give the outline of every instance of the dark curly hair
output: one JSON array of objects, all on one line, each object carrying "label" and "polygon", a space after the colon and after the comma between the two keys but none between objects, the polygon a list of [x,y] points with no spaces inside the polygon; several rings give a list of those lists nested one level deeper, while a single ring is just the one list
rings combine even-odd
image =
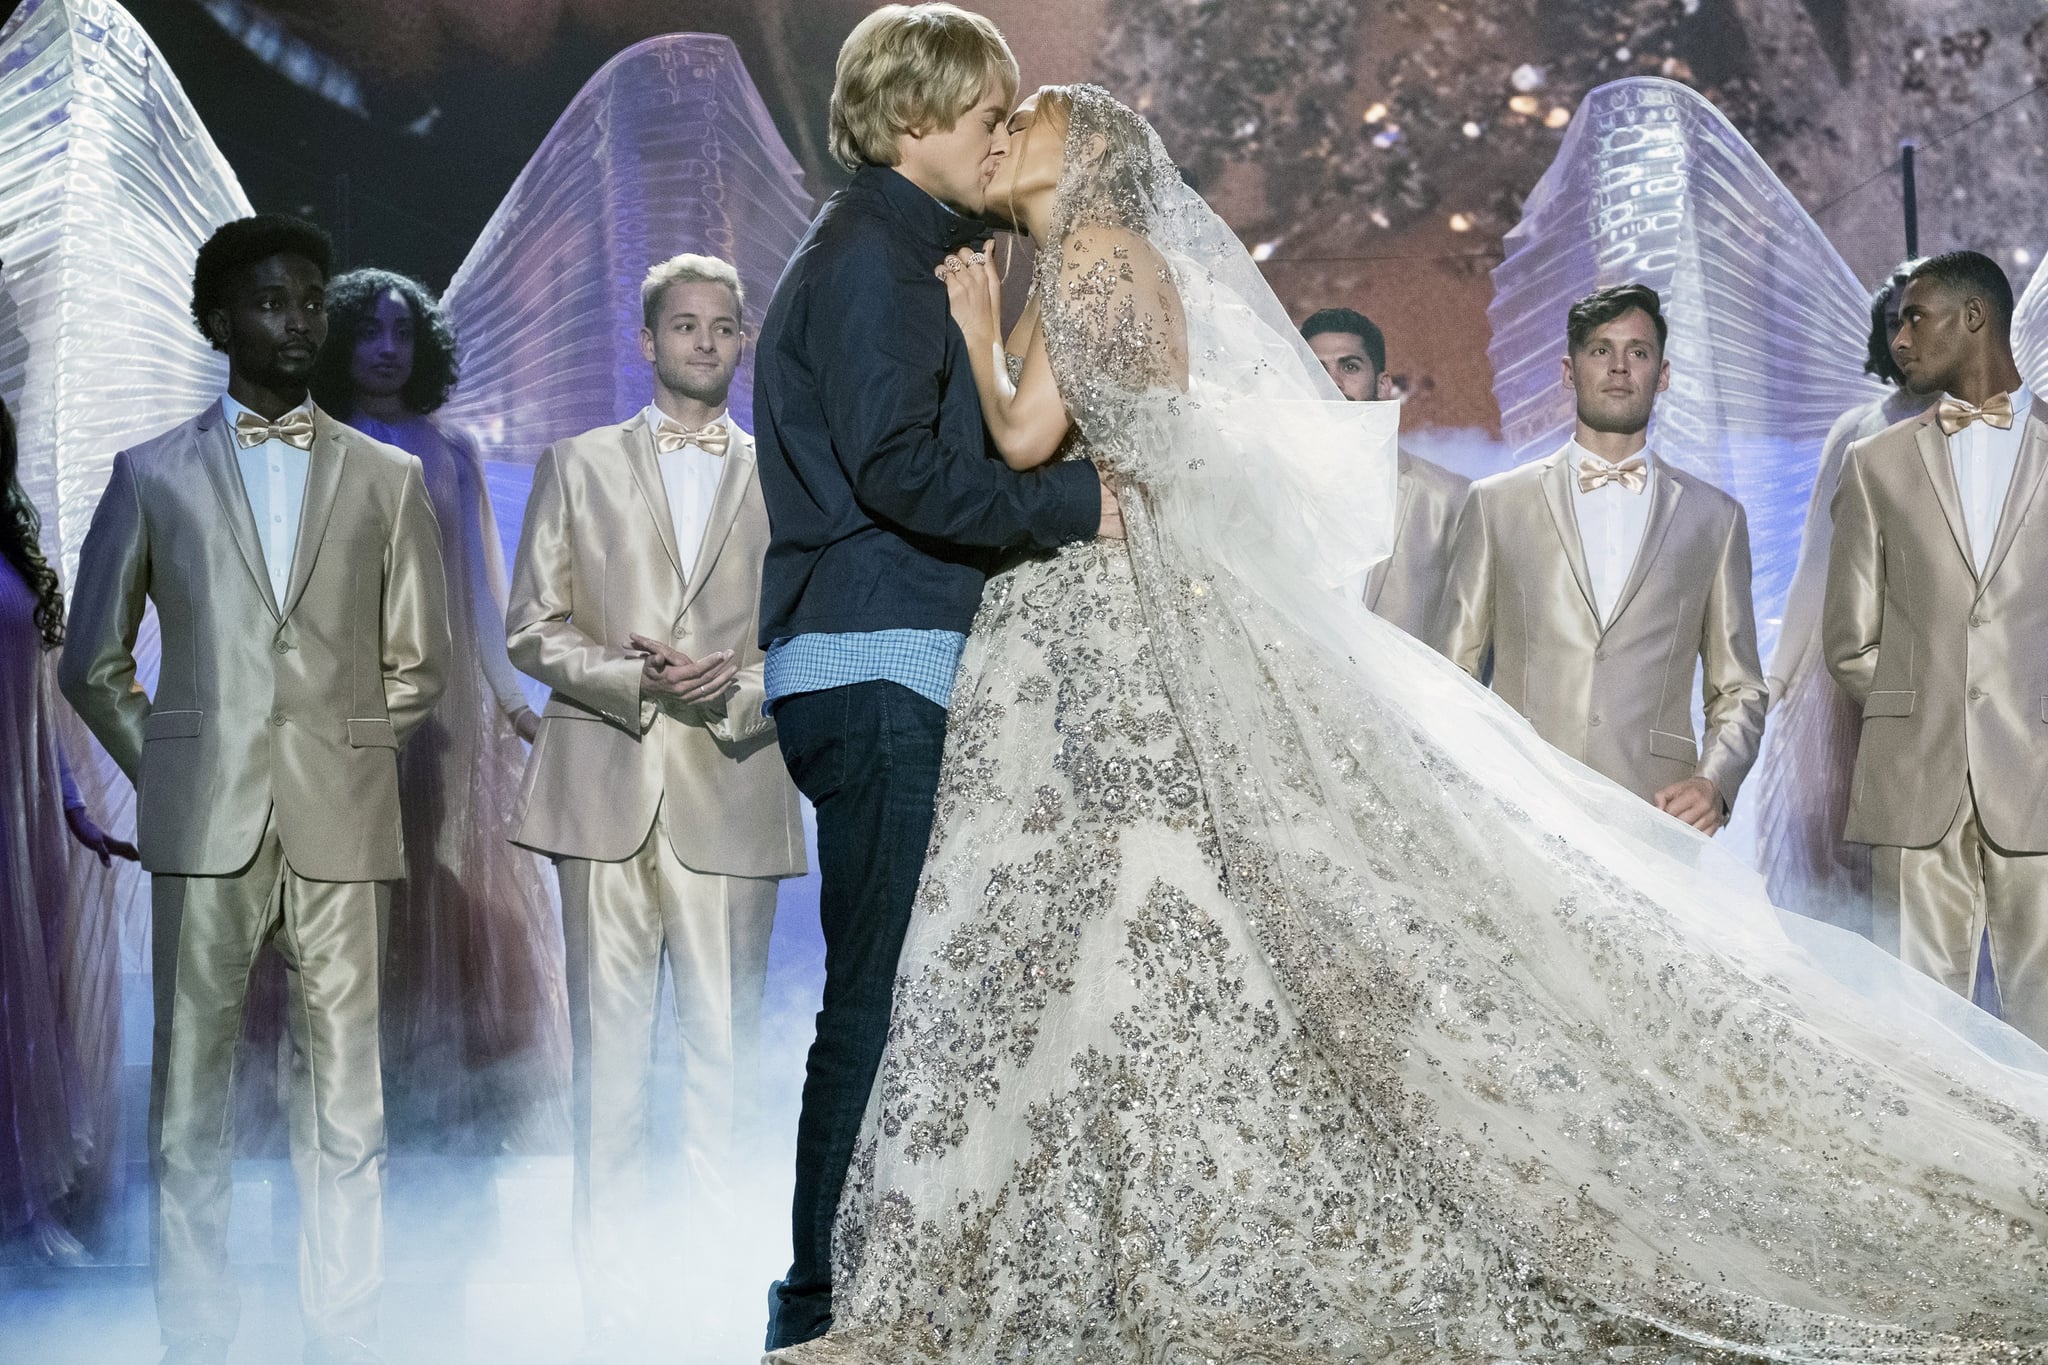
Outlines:
[{"label": "dark curly hair", "polygon": [[1301,324],[1300,331],[1304,340],[1310,340],[1317,336],[1332,333],[1358,336],[1368,359],[1373,363],[1375,374],[1383,374],[1386,370],[1386,347],[1382,330],[1362,313],[1347,307],[1329,307],[1314,312]]},{"label": "dark curly hair", "polygon": [[390,290],[407,302],[414,322],[414,354],[412,370],[399,395],[407,408],[423,416],[443,406],[458,379],[457,342],[449,315],[426,285],[405,275],[381,269],[363,267],[333,278],[326,293],[329,332],[309,384],[314,399],[324,410],[345,421],[353,414],[355,399],[351,369],[358,327],[373,314],[377,297]]},{"label": "dark curly hair", "polygon": [[0,401],[0,555],[19,572],[37,599],[32,618],[47,648],[61,645],[64,638],[64,599],[58,576],[45,559],[40,546],[40,520],[35,507],[17,481],[19,450],[14,420],[4,401]]},{"label": "dark curly hair", "polygon": [[1890,347],[1891,338],[1886,314],[1920,262],[1916,259],[1905,262],[1895,269],[1885,282],[1872,292],[1869,299],[1870,327],[1864,371],[1893,386],[1903,386],[1906,380],[1894,361]]},{"label": "dark curly hair", "polygon": [[207,314],[223,305],[229,285],[241,271],[279,254],[297,255],[315,264],[324,276],[331,274],[333,250],[329,237],[318,227],[301,219],[279,214],[263,214],[228,222],[215,231],[198,252],[193,276],[191,314],[202,336],[219,349],[206,325]]}]

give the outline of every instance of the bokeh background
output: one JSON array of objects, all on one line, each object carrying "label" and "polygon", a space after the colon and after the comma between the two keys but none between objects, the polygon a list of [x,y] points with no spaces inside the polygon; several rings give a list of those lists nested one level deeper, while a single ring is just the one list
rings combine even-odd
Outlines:
[{"label": "bokeh background", "polygon": [[[1488,271],[1585,90],[1622,74],[1662,74],[1702,90],[1749,137],[1867,283],[1881,277],[1904,251],[1898,143],[1916,138],[1922,249],[1968,245],[1996,253],[2022,287],[2048,242],[2048,5],[2039,0],[983,0],[1020,54],[1026,85],[1092,79],[1146,111],[1193,179],[1260,255],[1278,293],[1298,317],[1329,302],[1362,307],[1386,328],[1413,427],[1498,429],[1486,364]],[[824,144],[833,53],[872,0],[132,0],[130,8],[157,41],[258,208],[304,212],[332,231],[348,264],[386,264],[444,285],[515,177],[582,82],[623,45],[662,31],[696,30],[732,36],[816,195],[842,182]]]}]

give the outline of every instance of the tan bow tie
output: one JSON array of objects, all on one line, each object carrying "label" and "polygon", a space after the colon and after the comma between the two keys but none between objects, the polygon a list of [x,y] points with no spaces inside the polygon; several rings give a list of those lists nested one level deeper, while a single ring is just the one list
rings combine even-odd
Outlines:
[{"label": "tan bow tie", "polygon": [[1578,468],[1579,489],[1582,493],[1590,492],[1609,483],[1617,483],[1631,493],[1640,493],[1647,485],[1647,469],[1645,461],[1641,456],[1634,456],[1615,466],[1594,458],[1581,459]]},{"label": "tan bow tie", "polygon": [[267,422],[258,414],[246,410],[237,414],[235,422],[235,435],[240,447],[247,450],[273,439],[280,440],[302,451],[311,451],[315,437],[315,427],[310,413],[303,408],[286,414],[275,422]]},{"label": "tan bow tie", "polygon": [[695,445],[709,454],[722,457],[727,452],[729,429],[723,421],[716,421],[700,429],[690,430],[670,421],[663,421],[658,427],[655,439],[658,452],[669,453],[679,450],[686,446]]},{"label": "tan bow tie", "polygon": [[1937,411],[1937,420],[1945,435],[1954,436],[1973,422],[1981,420],[1989,426],[2002,430],[2010,430],[2015,419],[2010,393],[2002,393],[1992,397],[1980,406],[1946,395],[1940,399]]}]

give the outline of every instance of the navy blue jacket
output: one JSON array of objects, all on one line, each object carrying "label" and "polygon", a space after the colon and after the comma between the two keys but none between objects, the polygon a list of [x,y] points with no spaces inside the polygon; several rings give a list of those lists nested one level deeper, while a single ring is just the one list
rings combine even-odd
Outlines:
[{"label": "navy blue jacket", "polygon": [[868,166],[825,204],[786,268],[763,323],[755,357],[754,408],[757,467],[772,531],[763,571],[760,644],[804,633],[864,632],[897,628],[968,630],[992,562],[1002,550],[1051,548],[1093,536],[1100,521],[1099,477],[1088,463],[1071,460],[1020,473],[1002,463],[985,428],[964,341],[948,312],[945,287],[933,272],[946,252],[977,238],[986,226],[955,214],[891,168]]}]

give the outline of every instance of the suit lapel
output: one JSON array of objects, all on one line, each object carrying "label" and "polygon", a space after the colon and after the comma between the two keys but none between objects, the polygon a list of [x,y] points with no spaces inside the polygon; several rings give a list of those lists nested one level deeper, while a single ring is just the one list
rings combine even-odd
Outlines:
[{"label": "suit lapel", "polygon": [[1650,457],[1656,468],[1656,479],[1648,494],[1653,500],[1643,534],[1627,579],[1608,619],[1609,623],[1618,621],[1644,583],[1674,520],[1684,489],[1668,468]]},{"label": "suit lapel", "polygon": [[1409,456],[1404,452],[1398,452],[1398,500],[1395,538],[1389,556],[1380,561],[1369,571],[1366,592],[1366,605],[1368,610],[1376,610],[1394,559],[1400,552],[1408,530],[1410,513],[1416,496],[1416,488]]},{"label": "suit lapel", "polygon": [[233,537],[269,611],[281,620],[281,613],[272,588],[259,535],[243,481],[233,434],[218,401],[199,419],[197,435],[201,461],[211,481]]},{"label": "suit lapel", "polygon": [[752,442],[728,418],[729,442],[714,500],[686,586],[683,610],[687,611],[701,591],[737,517],[754,465]]},{"label": "suit lapel", "polygon": [[315,439],[309,458],[299,527],[281,619],[288,619],[304,592],[317,558],[332,514],[343,470],[345,451],[336,422],[314,406]]},{"label": "suit lapel", "polygon": [[653,435],[643,414],[632,418],[621,431],[627,462],[639,487],[644,502],[655,523],[663,548],[679,577],[685,574],[675,536],[673,518],[660,468]]},{"label": "suit lapel", "polygon": [[1593,594],[1580,530],[1576,519],[1569,482],[1573,475],[1570,462],[1561,451],[1551,459],[1540,475],[1545,499],[1558,537],[1585,605],[1597,624],[1600,616]]},{"label": "suit lapel", "polygon": [[2027,435],[2020,443],[2020,459],[2012,468],[2012,486],[2006,489],[2005,505],[1998,510],[1998,535],[1991,543],[1991,556],[1984,561],[1984,582],[1989,583],[2020,533],[2020,523],[2027,519],[2027,511],[2040,491],[2042,476],[2048,474],[2048,412],[2037,399],[2032,412],[2027,415]]},{"label": "suit lapel", "polygon": [[1939,424],[1931,416],[1919,424],[1916,437],[1923,464],[1958,551],[1972,576],[1976,576],[1975,562],[1960,506],[1960,499],[1952,462]]}]

